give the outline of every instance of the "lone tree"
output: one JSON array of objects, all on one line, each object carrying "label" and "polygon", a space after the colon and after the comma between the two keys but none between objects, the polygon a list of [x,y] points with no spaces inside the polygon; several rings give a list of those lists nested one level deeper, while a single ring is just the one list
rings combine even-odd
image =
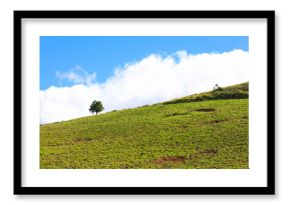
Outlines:
[{"label": "lone tree", "polygon": [[97,112],[98,113],[104,110],[104,108],[101,102],[102,101],[98,101],[94,100],[91,104],[89,110],[89,111],[93,113],[94,114],[95,112],[97,116]]}]

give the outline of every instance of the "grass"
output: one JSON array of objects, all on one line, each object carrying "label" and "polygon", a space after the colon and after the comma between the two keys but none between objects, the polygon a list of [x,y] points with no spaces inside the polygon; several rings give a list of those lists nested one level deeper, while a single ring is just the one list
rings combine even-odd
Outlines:
[{"label": "grass", "polygon": [[223,88],[221,91],[214,91],[193,95],[163,103],[136,108],[110,112],[100,115],[81,118],[63,122],[40,125],[40,168],[51,169],[113,169],[117,168],[126,169],[145,169],[149,168],[162,169],[180,168],[185,169],[243,169],[248,168],[248,99],[241,95],[240,99],[235,98],[215,99],[195,100],[199,97],[208,96],[218,96],[217,92],[228,92],[232,97],[234,93],[247,93],[248,83]]}]

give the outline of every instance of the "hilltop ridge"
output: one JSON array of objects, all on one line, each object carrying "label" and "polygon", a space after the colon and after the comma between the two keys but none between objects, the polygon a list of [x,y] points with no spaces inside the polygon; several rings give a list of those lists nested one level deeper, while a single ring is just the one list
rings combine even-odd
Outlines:
[{"label": "hilltop ridge", "polygon": [[168,101],[162,103],[164,104],[174,104],[178,103],[197,102],[211,100],[230,99],[243,99],[248,98],[249,94],[248,93],[249,88],[249,84],[250,83],[247,82],[243,83],[230,86],[224,87],[219,87],[219,89],[214,90],[191,95],[180,98],[175,99]]}]

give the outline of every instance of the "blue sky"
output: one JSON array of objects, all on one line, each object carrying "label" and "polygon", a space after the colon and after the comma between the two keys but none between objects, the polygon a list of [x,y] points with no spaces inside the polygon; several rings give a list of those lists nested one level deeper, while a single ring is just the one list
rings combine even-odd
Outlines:
[{"label": "blue sky", "polygon": [[182,36],[168,36],[170,37],[158,36],[107,36],[40,36],[40,89],[43,90],[53,86],[59,87],[62,86],[72,86],[73,82],[61,78],[62,74],[72,71],[88,75],[95,73],[96,75],[92,82],[104,83],[108,77],[113,75],[115,69],[119,67],[123,67],[126,63],[137,62],[153,53],[163,55],[161,56],[171,55],[178,51],[186,51],[190,54],[209,53],[215,52],[220,53],[240,49],[244,51],[248,51],[248,36],[190,36],[186,37]]}]

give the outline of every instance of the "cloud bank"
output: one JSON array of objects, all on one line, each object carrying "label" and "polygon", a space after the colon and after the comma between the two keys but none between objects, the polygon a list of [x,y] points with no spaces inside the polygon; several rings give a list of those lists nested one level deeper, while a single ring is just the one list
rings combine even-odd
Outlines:
[{"label": "cloud bank", "polygon": [[224,86],[244,82],[249,80],[248,70],[249,66],[249,53],[241,50],[233,50],[233,51],[221,53],[206,53],[194,55],[183,51],[179,51],[172,55],[163,56],[156,54],[152,54],[137,62],[127,64],[123,67],[115,70],[114,75],[109,78],[103,83],[93,83],[96,73],[90,74],[81,68],[77,68],[85,75],[80,75],[73,71],[66,73],[57,73],[58,77],[63,80],[69,80],[77,84],[71,87],[51,87],[45,90],[40,90],[40,124],[66,120],[89,115],[91,114],[88,110],[89,106],[93,100],[101,100],[105,108],[104,112],[127,108],[131,108],[164,101],[204,91],[210,90],[217,82],[220,86]]}]

